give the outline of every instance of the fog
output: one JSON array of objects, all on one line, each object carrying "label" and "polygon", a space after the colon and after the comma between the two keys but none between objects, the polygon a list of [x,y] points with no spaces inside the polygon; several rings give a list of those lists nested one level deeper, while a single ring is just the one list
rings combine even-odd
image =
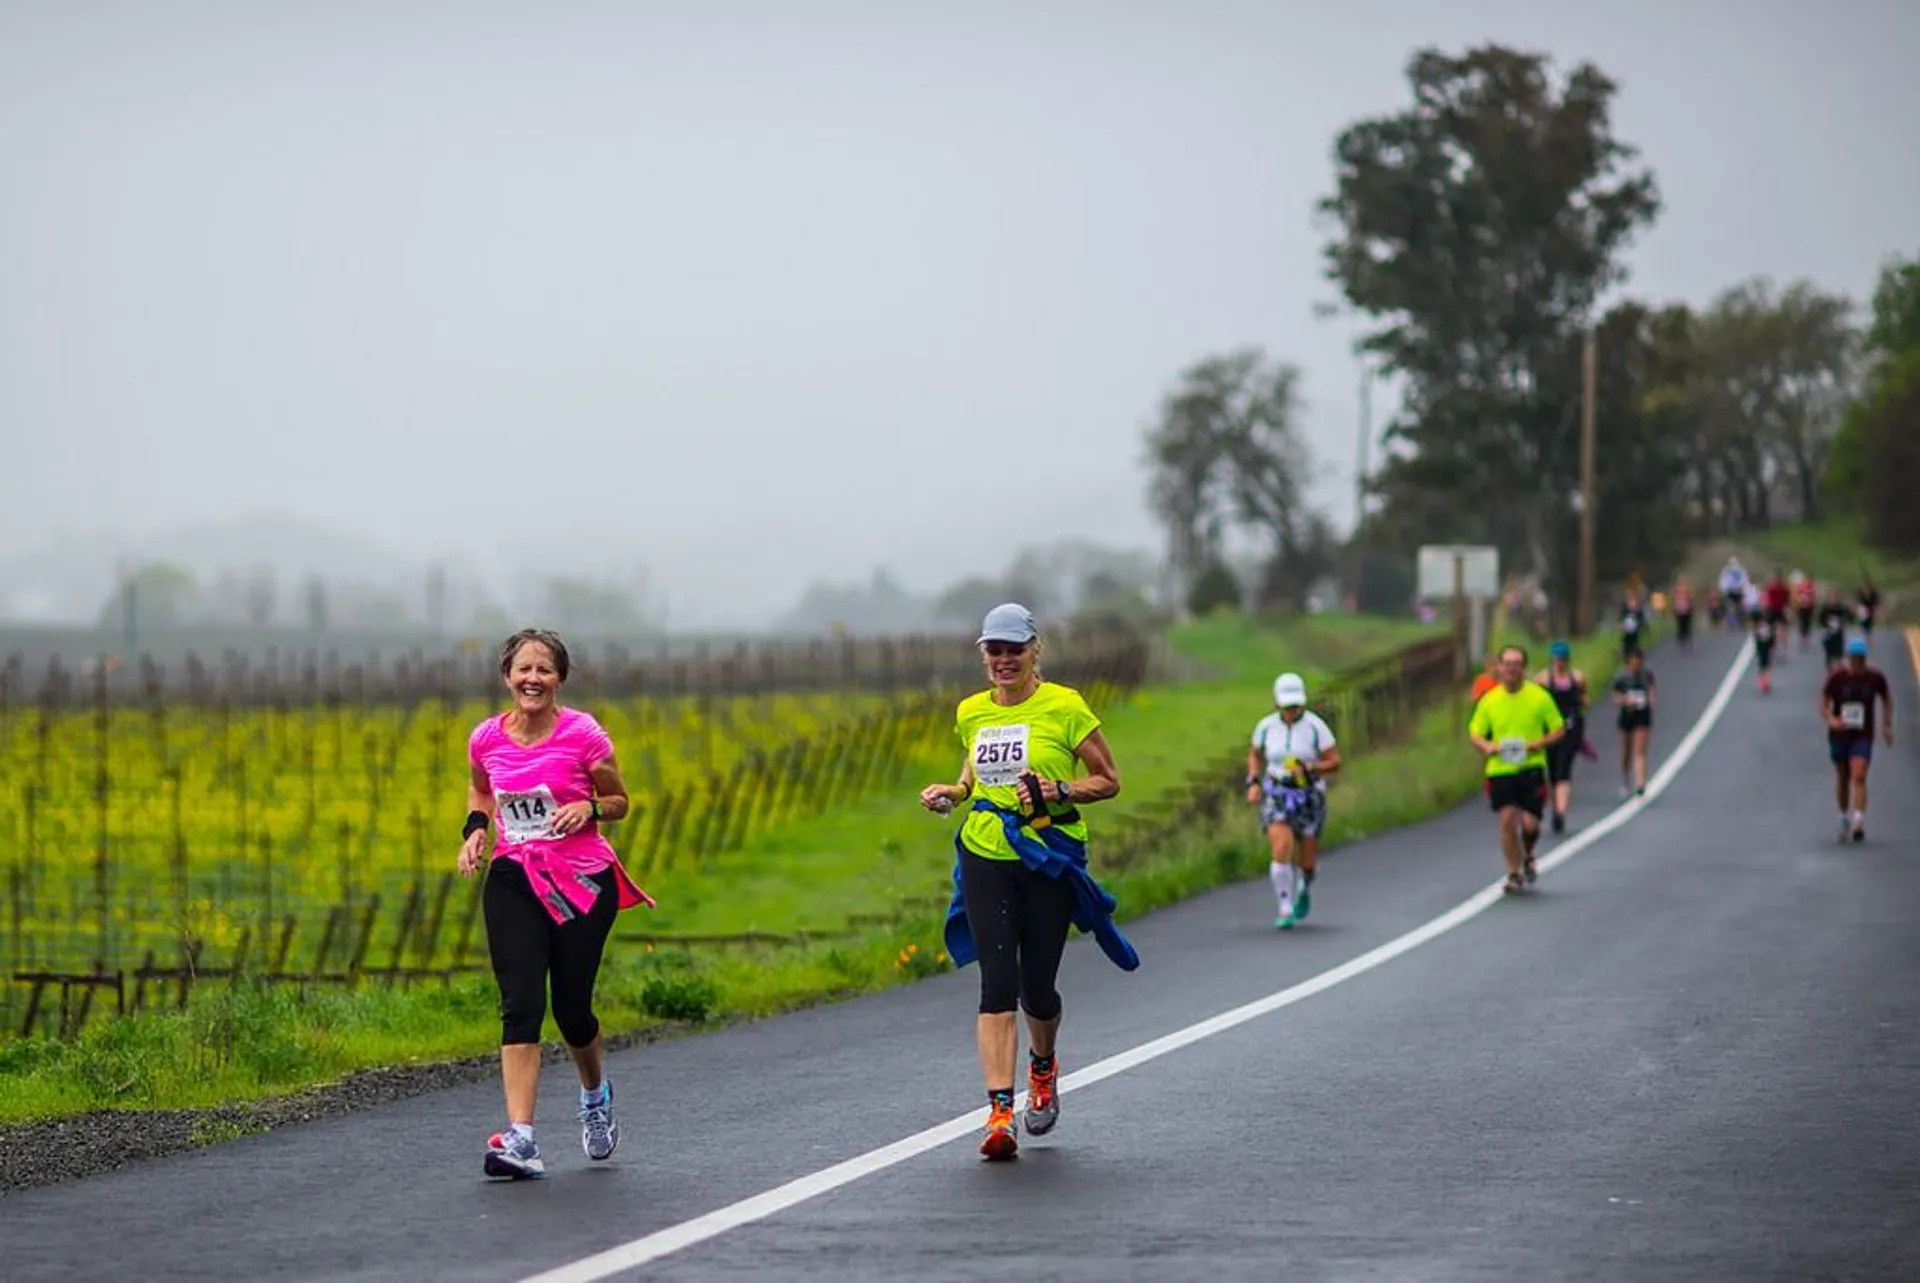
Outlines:
[{"label": "fog", "polygon": [[1896,155],[1920,113],[1920,8],[1893,0],[1828,5],[1732,0],[1597,5],[1411,0],[1320,5],[1242,0],[579,3],[59,2],[0,5],[0,428],[15,472],[0,514],[0,611],[90,621],[120,559],[176,555],[205,575],[227,566],[410,568],[441,560],[512,601],[550,575],[643,581],[677,628],[764,624],[819,580],[865,583],[880,566],[915,593],[1003,567],[1019,548],[1071,540],[1158,553],[1161,539],[1145,507],[1139,436],[1182,365],[1218,349],[1252,342],[1302,366],[1325,509],[1351,520],[1359,379],[1351,321],[1327,318],[1314,201],[1331,189],[1331,140],[1351,119],[1400,109],[1409,52],[1492,39],[1596,63],[1621,83],[1615,126],[1658,172],[1665,210],[1631,252],[1633,294],[1698,303],[1754,273],[1865,295],[1883,255],[1914,245],[1920,168]]}]

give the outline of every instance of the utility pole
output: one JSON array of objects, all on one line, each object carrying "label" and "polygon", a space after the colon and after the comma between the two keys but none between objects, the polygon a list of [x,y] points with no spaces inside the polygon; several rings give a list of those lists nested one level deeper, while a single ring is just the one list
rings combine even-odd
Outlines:
[{"label": "utility pole", "polygon": [[1580,467],[1581,489],[1579,591],[1576,632],[1583,637],[1592,631],[1595,562],[1594,545],[1596,500],[1595,489],[1595,433],[1597,362],[1596,333],[1590,325],[1583,336],[1582,351],[1582,397],[1580,443]]}]

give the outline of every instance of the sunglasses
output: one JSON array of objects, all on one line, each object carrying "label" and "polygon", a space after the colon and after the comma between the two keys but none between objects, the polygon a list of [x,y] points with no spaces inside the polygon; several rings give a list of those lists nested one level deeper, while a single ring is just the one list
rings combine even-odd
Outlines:
[{"label": "sunglasses", "polygon": [[998,642],[988,642],[983,647],[985,654],[991,657],[1017,656],[1024,655],[1029,643]]}]

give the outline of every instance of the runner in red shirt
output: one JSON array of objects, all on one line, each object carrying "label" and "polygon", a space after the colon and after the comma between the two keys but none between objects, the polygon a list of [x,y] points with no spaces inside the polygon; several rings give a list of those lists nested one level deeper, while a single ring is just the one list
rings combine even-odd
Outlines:
[{"label": "runner in red shirt", "polygon": [[1812,577],[1796,570],[1793,577],[1792,591],[1800,641],[1800,649],[1805,652],[1811,648],[1811,636],[1817,604],[1817,585]]},{"label": "runner in red shirt", "polygon": [[1773,639],[1779,639],[1787,633],[1791,592],[1787,580],[1777,568],[1762,588],[1759,616],[1770,624]]},{"label": "runner in red shirt", "polygon": [[1864,841],[1864,817],[1868,800],[1867,778],[1872,755],[1876,705],[1884,706],[1883,741],[1890,747],[1893,739],[1890,686],[1884,673],[1867,662],[1867,642],[1857,634],[1846,641],[1847,662],[1828,673],[1820,698],[1821,713],[1828,729],[1830,757],[1835,769],[1836,798],[1840,813],[1840,838]]},{"label": "runner in red shirt", "polygon": [[1672,610],[1676,627],[1676,639],[1681,651],[1690,651],[1692,647],[1692,625],[1694,613],[1694,602],[1692,589],[1688,581],[1682,577],[1675,582],[1672,595]]}]

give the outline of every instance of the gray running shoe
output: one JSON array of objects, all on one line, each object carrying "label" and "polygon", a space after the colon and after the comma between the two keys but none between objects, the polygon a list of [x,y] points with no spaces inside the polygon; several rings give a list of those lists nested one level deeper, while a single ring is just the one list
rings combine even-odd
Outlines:
[{"label": "gray running shoe", "polygon": [[486,1176],[507,1179],[536,1179],[545,1177],[544,1165],[536,1142],[529,1138],[519,1137],[510,1130],[490,1136],[483,1166]]},{"label": "gray running shoe", "polygon": [[590,1107],[583,1102],[578,1116],[582,1126],[582,1145],[588,1158],[597,1162],[610,1157],[618,1143],[619,1132],[613,1109],[613,1090],[610,1083],[604,1080],[605,1098],[601,1105]]}]

